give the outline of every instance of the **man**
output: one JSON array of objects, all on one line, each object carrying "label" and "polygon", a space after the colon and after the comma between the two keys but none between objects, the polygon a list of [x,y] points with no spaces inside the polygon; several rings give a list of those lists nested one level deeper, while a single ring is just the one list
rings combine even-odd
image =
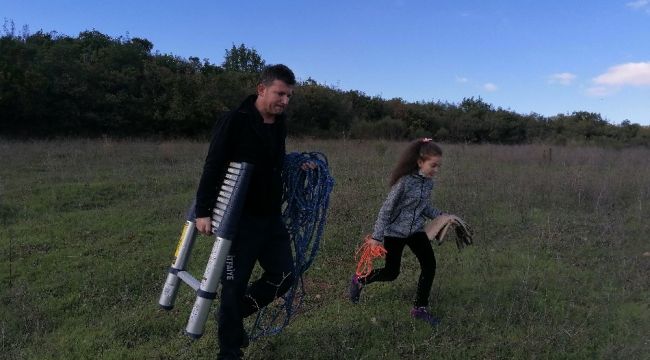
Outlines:
[{"label": "man", "polygon": [[[236,235],[226,262],[228,271],[224,271],[218,317],[219,359],[239,359],[243,354],[240,348],[247,346],[248,340],[243,327],[243,319],[288,291],[294,279],[294,269],[289,236],[281,217],[282,180],[281,172],[285,155],[286,124],[284,112],[293,93],[293,88],[296,82],[293,72],[284,65],[275,65],[264,68],[257,86],[257,94],[249,96],[237,109],[228,113],[215,124],[196,198],[196,227],[202,234],[211,234],[211,214],[218,190],[229,162],[248,162],[254,166]],[[257,260],[264,271],[260,279],[247,286]]]}]

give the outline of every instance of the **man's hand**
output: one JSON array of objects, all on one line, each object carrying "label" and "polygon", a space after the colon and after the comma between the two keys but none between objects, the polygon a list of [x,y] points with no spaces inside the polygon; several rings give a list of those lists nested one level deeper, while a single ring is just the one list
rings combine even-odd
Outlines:
[{"label": "man's hand", "polygon": [[316,163],[312,161],[307,161],[303,163],[302,162],[301,167],[300,165],[301,169],[305,171],[311,169],[313,170],[314,169],[317,167]]},{"label": "man's hand", "polygon": [[196,229],[201,233],[205,235],[212,235],[211,228],[211,221],[210,217],[203,217],[201,218],[196,218],[195,222],[196,226]]}]

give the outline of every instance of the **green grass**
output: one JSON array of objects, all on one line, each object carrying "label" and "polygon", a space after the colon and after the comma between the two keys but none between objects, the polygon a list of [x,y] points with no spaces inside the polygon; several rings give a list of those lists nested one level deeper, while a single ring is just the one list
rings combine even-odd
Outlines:
[{"label": "green grass", "polygon": [[[303,311],[280,335],[259,339],[246,350],[247,359],[465,359],[469,358],[644,359],[650,351],[650,261],[647,235],[650,231],[650,149],[614,149],[555,147],[549,160],[547,146],[447,145],[433,201],[438,208],[460,215],[476,229],[476,245],[459,253],[452,237],[435,249],[438,265],[431,297],[431,310],[442,318],[442,324],[434,328],[408,317],[419,273],[416,258],[406,250],[400,277],[392,283],[377,283],[365,288],[358,306],[347,300],[347,284],[354,267],[354,249],[370,230],[387,191],[386,177],[404,143],[376,141],[290,141],[289,149],[324,151],[336,181],[321,251],[305,278],[308,294]],[[184,359],[213,358],[217,350],[215,320],[210,316],[203,339],[193,342],[182,334],[194,300],[190,287],[182,286],[174,311],[160,311],[157,302],[182,226],[186,209],[194,193],[208,144],[188,142],[107,141],[102,141],[0,142],[0,359]],[[202,236],[194,249],[190,272],[201,275],[212,240]]]}]

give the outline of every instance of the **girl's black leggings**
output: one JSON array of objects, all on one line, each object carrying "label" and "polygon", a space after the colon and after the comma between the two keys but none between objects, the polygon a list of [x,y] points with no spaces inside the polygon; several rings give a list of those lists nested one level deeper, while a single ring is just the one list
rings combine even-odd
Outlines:
[{"label": "girl's black leggings", "polygon": [[383,245],[387,251],[384,268],[374,269],[366,278],[360,279],[360,283],[367,284],[378,281],[392,281],[396,279],[400,272],[401,261],[404,247],[408,246],[418,259],[421,270],[418,282],[415,302],[414,306],[427,306],[432,285],[435,274],[436,264],[435,256],[430,241],[424,232],[417,232],[406,238],[385,237]]}]

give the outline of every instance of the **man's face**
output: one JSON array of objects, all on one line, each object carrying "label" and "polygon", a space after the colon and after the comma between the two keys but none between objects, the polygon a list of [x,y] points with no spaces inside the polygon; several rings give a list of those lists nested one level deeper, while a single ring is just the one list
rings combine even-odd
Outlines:
[{"label": "man's face", "polygon": [[264,118],[269,117],[273,117],[277,115],[282,114],[285,110],[293,93],[293,87],[280,80],[275,80],[269,85],[259,84],[257,88],[258,96],[256,103],[258,109]]}]

